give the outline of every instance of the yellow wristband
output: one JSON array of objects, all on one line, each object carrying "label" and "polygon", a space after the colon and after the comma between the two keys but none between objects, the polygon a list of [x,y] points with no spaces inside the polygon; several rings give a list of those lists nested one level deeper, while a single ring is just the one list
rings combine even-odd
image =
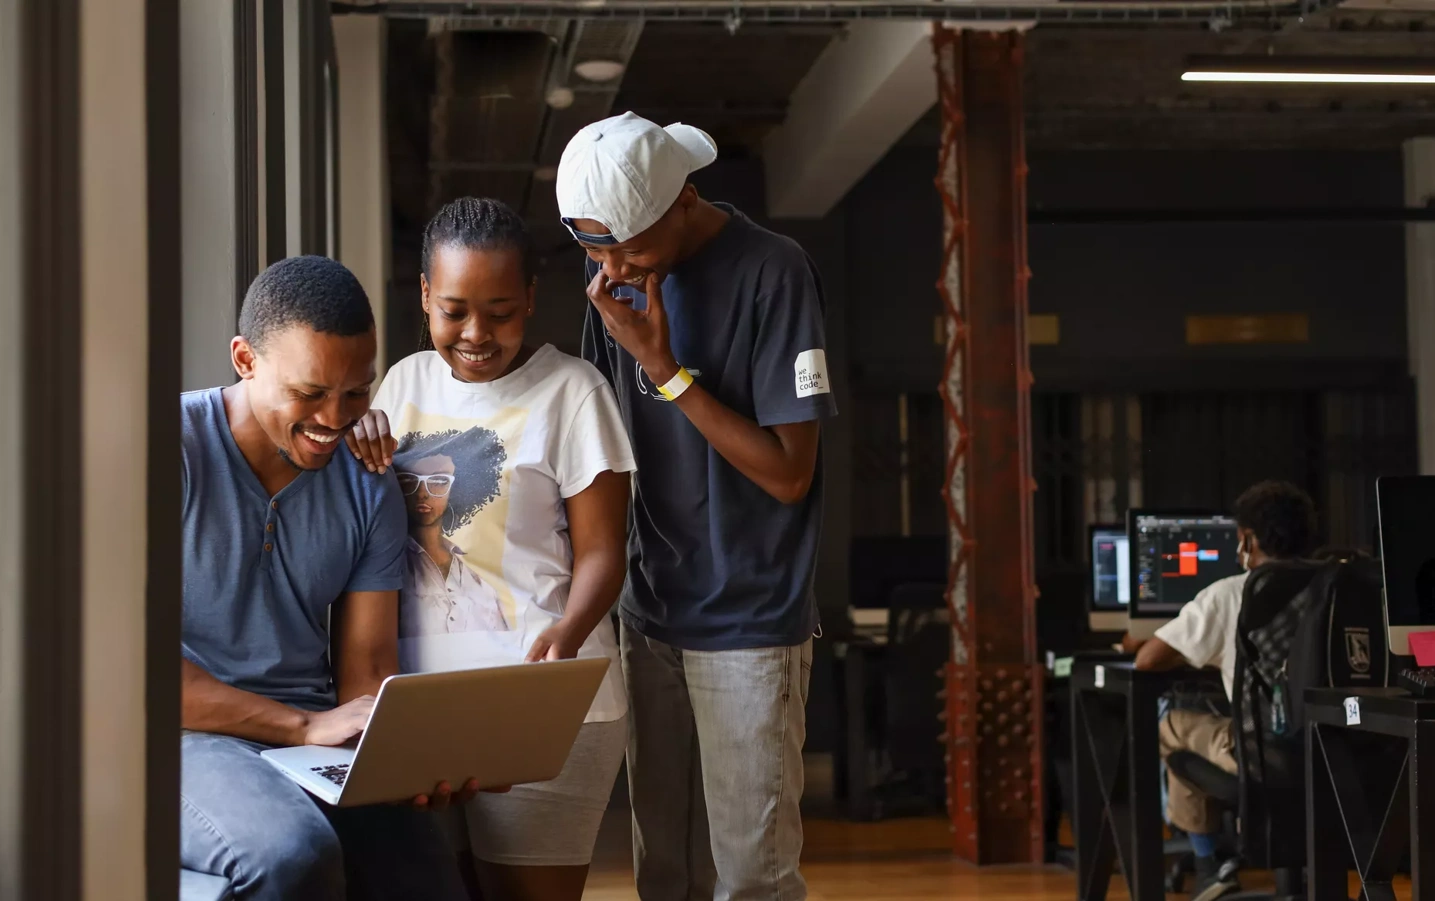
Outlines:
[{"label": "yellow wristband", "polygon": [[658,386],[658,390],[662,397],[668,401],[674,401],[686,391],[693,383],[693,377],[685,368],[679,367],[677,373],[664,385]]}]

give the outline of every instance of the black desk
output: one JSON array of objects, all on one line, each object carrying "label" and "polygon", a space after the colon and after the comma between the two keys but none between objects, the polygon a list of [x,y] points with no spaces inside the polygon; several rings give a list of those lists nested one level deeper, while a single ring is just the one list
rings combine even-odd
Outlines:
[{"label": "black desk", "polygon": [[835,684],[841,728],[834,755],[835,787],[838,800],[844,801],[848,818],[867,822],[880,818],[872,778],[868,684],[874,673],[879,673],[887,654],[887,644],[854,636],[834,642],[834,662],[838,670]]},{"label": "black desk", "polygon": [[[1435,901],[1435,700],[1417,700],[1399,689],[1309,689],[1306,694],[1307,731],[1306,742],[1307,856],[1311,901],[1346,901],[1348,869],[1356,869],[1368,898],[1374,901],[1395,898],[1389,886],[1407,848],[1411,854],[1412,901]],[[1346,699],[1356,708],[1348,714]]]},{"label": "black desk", "polygon": [[1218,671],[1183,669],[1161,673],[1137,671],[1128,659],[1118,662],[1077,658],[1071,676],[1072,705],[1074,806],[1073,825],[1076,847],[1077,896],[1080,901],[1104,901],[1118,858],[1133,901],[1160,901],[1164,900],[1164,835],[1160,785],[1159,699],[1178,683],[1221,684]]}]

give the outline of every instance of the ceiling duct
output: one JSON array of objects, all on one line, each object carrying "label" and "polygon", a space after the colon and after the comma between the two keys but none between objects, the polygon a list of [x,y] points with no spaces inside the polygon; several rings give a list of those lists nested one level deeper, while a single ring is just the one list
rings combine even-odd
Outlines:
[{"label": "ceiling duct", "polygon": [[[468,15],[441,15],[428,18],[428,33],[435,46],[435,78],[430,113],[429,203],[432,209],[454,197],[467,194],[500,198],[539,223],[557,217],[550,176],[567,143],[581,127],[608,115],[623,79],[594,82],[574,75],[575,65],[598,60],[626,68],[643,29],[640,21],[590,21],[571,19],[494,18]],[[557,90],[564,103],[549,103]]]},{"label": "ceiling duct", "polygon": [[[925,0],[669,0],[422,0],[386,0],[382,2],[333,2],[335,13],[367,13],[394,16],[428,16],[457,14],[499,22],[540,19],[672,22],[723,22],[733,31],[744,25],[888,18],[951,21],[1000,21],[1045,22],[1068,25],[1115,25],[1225,28],[1231,24],[1293,22],[1340,4],[1340,0]],[[1387,0],[1402,3],[1419,3],[1425,0]]]}]

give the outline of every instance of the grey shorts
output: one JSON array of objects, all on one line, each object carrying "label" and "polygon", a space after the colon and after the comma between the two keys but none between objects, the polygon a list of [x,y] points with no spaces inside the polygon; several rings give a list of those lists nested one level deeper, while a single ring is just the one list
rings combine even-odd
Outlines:
[{"label": "grey shorts", "polygon": [[612,722],[583,724],[560,776],[548,782],[519,786],[504,794],[480,794],[466,809],[468,835],[475,857],[488,863],[516,866],[581,866],[591,863],[593,848],[626,749],[628,732],[626,717]]}]

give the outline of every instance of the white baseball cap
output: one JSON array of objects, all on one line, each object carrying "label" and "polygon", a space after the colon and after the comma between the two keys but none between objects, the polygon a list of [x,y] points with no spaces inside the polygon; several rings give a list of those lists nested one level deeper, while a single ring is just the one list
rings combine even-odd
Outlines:
[{"label": "white baseball cap", "polygon": [[[577,240],[598,246],[624,243],[653,226],[673,206],[692,173],[713,163],[718,153],[714,139],[698,128],[677,123],[664,128],[630,112],[583,127],[566,146],[557,171],[556,188],[560,217]],[[573,223],[581,218],[601,222],[612,234],[596,235],[580,232]]]}]

